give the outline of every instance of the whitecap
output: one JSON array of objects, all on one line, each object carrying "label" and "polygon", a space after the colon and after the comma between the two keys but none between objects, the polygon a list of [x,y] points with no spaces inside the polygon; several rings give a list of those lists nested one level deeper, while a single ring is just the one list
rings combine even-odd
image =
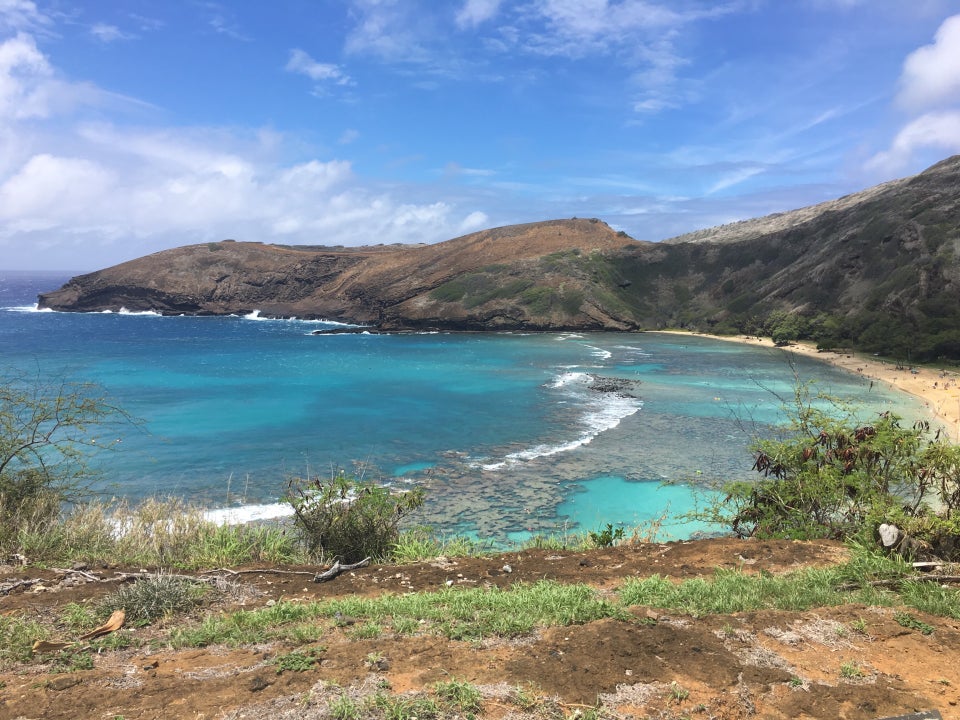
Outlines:
[{"label": "whitecap", "polygon": [[590,355],[603,359],[608,359],[612,357],[612,353],[609,351],[604,349],[589,345],[584,346],[592,351]]},{"label": "whitecap", "polygon": [[131,311],[124,307],[121,307],[117,314],[121,315],[132,316],[149,316],[162,317],[162,314],[154,310],[135,311]]}]

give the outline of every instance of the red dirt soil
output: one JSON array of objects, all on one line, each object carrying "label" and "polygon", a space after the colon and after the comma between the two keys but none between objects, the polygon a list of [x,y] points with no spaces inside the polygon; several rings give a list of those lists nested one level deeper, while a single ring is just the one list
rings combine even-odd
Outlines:
[{"label": "red dirt soil", "polygon": [[[310,601],[347,596],[437,590],[448,586],[503,587],[542,580],[586,584],[610,594],[627,579],[659,574],[676,580],[712,576],[717,567],[776,573],[843,562],[847,551],[835,543],[721,540],[641,544],[584,552],[528,550],[481,558],[442,559],[404,566],[372,566],[344,573],[328,583],[313,583],[313,573],[322,568],[250,568],[235,577],[242,598],[132,632],[147,643],[137,649],[104,651],[94,656],[92,669],[58,672],[48,655],[0,672],[0,720],[19,718],[195,718],[334,718],[329,706],[340,698],[362,699],[386,688],[393,695],[435,697],[435,684],[455,679],[475,685],[483,694],[482,718],[566,718],[601,706],[601,717],[706,718],[882,718],[937,708],[944,718],[960,718],[960,622],[910,611],[917,619],[935,628],[929,635],[896,622],[894,609],[850,605],[804,612],[768,611],[697,617],[642,607],[631,608],[632,620],[605,619],[580,625],[548,628],[515,640],[453,641],[429,632],[359,639],[348,624],[319,619],[323,627],[318,662],[306,672],[278,671],[273,659],[298,647],[268,642],[251,647],[172,650],[165,640],[173,626],[196,623],[205,614],[242,606],[249,610],[280,600]],[[40,580],[0,595],[0,615],[38,619],[59,617],[68,603],[90,603],[116,589],[114,582],[87,582],[77,573],[0,565],[0,587],[22,580]],[[116,575],[118,568],[87,568],[100,579]],[[467,717],[448,709],[444,717]]]}]

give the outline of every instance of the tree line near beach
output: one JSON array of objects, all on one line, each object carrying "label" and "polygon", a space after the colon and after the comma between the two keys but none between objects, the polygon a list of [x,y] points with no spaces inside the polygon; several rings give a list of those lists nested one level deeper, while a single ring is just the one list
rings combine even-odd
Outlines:
[{"label": "tree line near beach", "polygon": [[[218,526],[205,519],[201,510],[174,499],[150,500],[134,508],[122,502],[91,501],[84,491],[92,473],[87,461],[93,453],[110,451],[97,437],[134,422],[90,385],[47,384],[39,378],[7,377],[0,389],[0,553],[37,560],[106,560],[161,566],[227,565],[258,561],[344,560],[415,558],[438,554],[452,541],[462,550],[476,551],[484,542],[432,538],[428,529],[412,526],[418,508],[430,499],[420,490],[397,494],[376,483],[344,476],[291,478],[286,498],[294,512],[292,526],[264,525]],[[873,544],[880,524],[895,524],[913,554],[928,554],[952,560],[960,557],[960,448],[922,422],[907,427],[891,412],[864,423],[856,407],[816,394],[814,386],[798,384],[786,410],[789,423],[777,436],[757,439],[745,460],[759,473],[755,482],[715,480],[695,517],[715,524],[719,531],[743,537],[809,539],[826,538]],[[629,539],[610,525],[574,538],[534,538],[531,542],[605,546]],[[635,528],[633,538],[652,535],[652,528]]]}]

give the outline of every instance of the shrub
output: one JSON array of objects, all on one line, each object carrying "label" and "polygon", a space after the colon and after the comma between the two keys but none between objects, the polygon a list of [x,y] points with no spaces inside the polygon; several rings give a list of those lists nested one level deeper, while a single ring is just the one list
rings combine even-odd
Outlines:
[{"label": "shrub", "polygon": [[148,624],[165,617],[191,610],[199,604],[209,590],[208,586],[189,579],[160,573],[124,586],[103,598],[99,603],[104,615],[119,609],[124,610],[127,623],[139,623]]},{"label": "shrub", "polygon": [[339,473],[331,480],[325,481],[317,477],[306,479],[294,478],[289,485],[287,499],[294,511],[295,524],[302,534],[311,553],[321,552],[330,557],[337,557],[347,563],[357,562],[367,557],[382,559],[387,557],[399,538],[401,521],[411,512],[422,505],[424,497],[423,489],[397,493],[373,483],[357,481]]},{"label": "shrub", "polygon": [[605,528],[595,531],[590,531],[589,536],[591,543],[598,548],[605,548],[614,546],[619,541],[623,539],[625,532],[622,526],[614,529],[612,523],[607,523]]},{"label": "shrub", "polygon": [[78,500],[90,475],[86,460],[92,451],[106,447],[98,442],[93,432],[118,419],[127,419],[124,414],[107,403],[94,386],[63,382],[49,383],[37,378],[8,374],[0,378],[0,546],[6,547],[14,540],[18,531],[26,525],[48,524],[56,518],[63,502]]}]

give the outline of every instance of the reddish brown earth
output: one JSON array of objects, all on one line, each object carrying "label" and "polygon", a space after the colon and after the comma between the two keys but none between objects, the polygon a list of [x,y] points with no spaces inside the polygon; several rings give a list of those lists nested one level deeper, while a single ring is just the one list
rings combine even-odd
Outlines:
[{"label": "reddish brown earth", "polygon": [[[711,575],[717,567],[774,573],[843,561],[846,551],[836,544],[723,540],[637,545],[585,552],[523,551],[482,558],[442,559],[404,566],[372,566],[345,573],[325,584],[313,583],[314,568],[266,568],[237,575],[235,598],[152,627],[123,630],[147,642],[137,649],[104,651],[95,656],[92,669],[57,672],[49,655],[0,671],[0,718],[330,718],[330,703],[345,695],[359,699],[386,688],[394,696],[419,693],[432,698],[436,683],[455,679],[473,684],[484,693],[483,718],[568,718],[602,705],[602,717],[703,718],[881,718],[937,708],[944,718],[960,718],[960,622],[911,612],[935,629],[927,635],[894,621],[895,609],[851,605],[805,612],[764,611],[730,615],[695,617],[643,607],[630,608],[634,620],[607,620],[545,630],[514,640],[452,641],[430,632],[357,639],[349,623],[322,619],[321,651],[321,661],[308,671],[278,673],[273,659],[298,647],[270,643],[238,648],[212,647],[175,651],[165,641],[172,628],[198,622],[203,615],[237,607],[256,608],[281,599],[303,602],[335,597],[436,590],[447,586],[502,587],[544,579],[587,584],[610,594],[628,578],[658,574],[678,580]],[[86,582],[76,573],[0,566],[0,587],[20,579],[43,580],[0,596],[0,615],[42,620],[60,616],[68,603],[89,603],[116,589],[113,582]],[[88,568],[101,579],[116,576],[117,568]],[[840,668],[856,667],[861,677],[844,678]],[[523,703],[524,696],[537,698],[537,705]]]}]

